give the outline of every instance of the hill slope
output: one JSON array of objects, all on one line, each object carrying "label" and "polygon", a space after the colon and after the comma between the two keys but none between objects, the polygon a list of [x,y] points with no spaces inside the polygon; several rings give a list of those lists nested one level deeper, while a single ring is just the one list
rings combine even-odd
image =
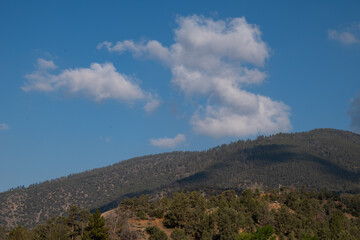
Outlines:
[{"label": "hill slope", "polygon": [[123,161],[107,167],[96,169],[31,186],[29,188],[12,190],[0,194],[0,224],[10,226],[18,224],[29,226],[45,220],[53,214],[59,215],[63,213],[72,205],[77,205],[82,208],[93,209],[97,208],[108,209],[116,206],[122,199],[146,193],[154,194],[164,192],[178,191],[180,189],[225,189],[230,188],[239,190],[257,184],[267,187],[276,187],[280,185],[293,185],[299,187],[303,186],[316,189],[326,188],[330,190],[346,192],[360,192],[360,135],[344,131],[329,129],[317,129],[309,132],[290,134],[279,134],[268,137],[259,137],[255,140],[240,141],[226,145],[222,145],[202,152],[176,152],[145,156]]}]

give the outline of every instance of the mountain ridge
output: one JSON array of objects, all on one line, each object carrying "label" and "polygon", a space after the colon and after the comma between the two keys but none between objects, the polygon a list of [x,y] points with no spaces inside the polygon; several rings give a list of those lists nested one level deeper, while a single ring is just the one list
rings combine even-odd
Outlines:
[{"label": "mountain ridge", "polygon": [[360,192],[360,135],[346,131],[331,129],[315,129],[307,132],[293,133],[281,133],[265,137],[261,135],[254,140],[241,140],[202,151],[192,152],[184,152],[180,151],[143,156],[126,160],[104,167],[86,171],[38,184],[32,185],[27,188],[15,189],[0,193],[0,224],[12,227],[18,224],[30,226],[48,219],[52,214],[61,215],[72,205],[77,205],[82,208],[92,209],[99,208],[105,210],[115,207],[122,199],[143,194],[163,194],[180,190],[209,189],[226,189],[230,188],[240,190],[256,185],[266,188],[288,185],[318,189],[325,187],[332,191],[345,192]]}]

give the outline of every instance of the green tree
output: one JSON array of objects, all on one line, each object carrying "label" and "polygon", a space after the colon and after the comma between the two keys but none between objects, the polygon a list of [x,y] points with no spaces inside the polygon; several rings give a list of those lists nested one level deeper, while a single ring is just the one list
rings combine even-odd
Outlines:
[{"label": "green tree", "polygon": [[274,231],[272,227],[268,225],[261,228],[258,228],[251,239],[254,240],[275,240],[275,236],[272,237]]},{"label": "green tree", "polygon": [[169,228],[180,227],[184,227],[186,223],[188,213],[189,205],[189,200],[188,196],[184,193],[175,193],[172,198],[168,213],[166,215],[164,221],[164,225]]},{"label": "green tree", "polygon": [[176,240],[189,240],[189,239],[188,235],[187,237],[184,230],[182,229],[176,228],[171,234],[171,236],[170,234],[171,239]]},{"label": "green tree", "polygon": [[87,226],[85,229],[85,233],[83,237],[84,240],[108,240],[108,232],[107,234],[108,229],[105,226],[105,220],[101,215],[100,211],[98,209],[90,216],[89,221]]},{"label": "green tree", "polygon": [[13,229],[10,231],[8,239],[11,240],[31,240],[31,236],[29,231],[25,228],[21,226],[16,227],[18,228]]},{"label": "green tree", "polygon": [[166,234],[157,227],[155,226],[150,227],[146,228],[146,231],[150,236],[149,240],[168,240],[168,238]]},{"label": "green tree", "polygon": [[88,221],[90,216],[91,216],[91,213],[86,209],[81,209],[79,214],[80,220],[80,232],[81,238],[83,238],[85,230],[85,227]]},{"label": "green tree", "polygon": [[290,212],[290,210],[285,206],[283,206],[276,212],[275,217],[275,224],[276,232],[279,233],[281,232],[287,236],[295,229],[299,229],[300,227],[300,222],[298,218],[296,217],[295,213]]},{"label": "green tree", "polygon": [[238,237],[237,236],[236,240],[252,240],[252,236],[253,237],[251,233],[243,232],[241,233],[240,233]]},{"label": "green tree", "polygon": [[224,240],[235,239],[239,228],[238,225],[238,217],[237,213],[234,209],[226,207],[222,208],[220,208],[217,212],[217,222],[220,240]]},{"label": "green tree", "polygon": [[71,232],[69,227],[67,224],[67,220],[63,217],[61,217],[57,218],[53,216],[44,223],[36,226],[32,231],[33,239],[34,240],[68,240],[70,237]]},{"label": "green tree", "polygon": [[66,219],[63,217],[58,217],[53,224],[51,229],[49,238],[44,238],[47,240],[67,240],[71,239],[71,231],[69,227],[66,223]]},{"label": "green tree", "polygon": [[76,237],[77,236],[81,234],[80,217],[80,212],[77,206],[71,206],[68,212],[69,216],[67,218],[67,223],[71,230],[70,236],[71,240],[74,240]]}]

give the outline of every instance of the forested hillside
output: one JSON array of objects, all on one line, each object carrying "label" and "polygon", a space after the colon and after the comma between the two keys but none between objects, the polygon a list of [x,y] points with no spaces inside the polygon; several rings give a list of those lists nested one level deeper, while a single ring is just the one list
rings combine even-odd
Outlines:
[{"label": "forested hillside", "polygon": [[152,196],[182,190],[208,189],[209,191],[230,189],[239,190],[254,186],[266,189],[270,187],[278,189],[279,185],[302,187],[319,190],[325,188],[332,191],[356,193],[360,192],[360,135],[344,131],[329,129],[317,129],[309,132],[289,134],[279,134],[267,137],[260,136],[255,140],[239,141],[223,145],[201,152],[173,152],[146,156],[123,161],[107,167],[96,169],[31,186],[27,188],[15,189],[0,194],[0,224],[12,227],[17,225],[32,226],[47,219],[52,215],[62,215],[73,205],[92,210],[98,208],[104,211],[116,207],[123,198],[137,196],[146,193]]},{"label": "forested hillside", "polygon": [[101,216],[98,210],[91,214],[86,210],[80,210],[73,205],[64,217],[52,217],[43,224],[39,224],[32,228],[17,227],[12,229],[0,228],[0,239],[13,240],[88,240],[92,239],[105,240],[139,240],[143,239],[156,240],[287,240],[355,240],[360,239],[360,194],[341,194],[325,191],[308,191],[303,188],[299,189],[280,187],[282,188],[262,193],[257,189],[253,190],[247,189],[238,194],[233,190],[228,190],[216,195],[209,195],[202,192],[178,192],[152,201],[148,195],[123,200],[117,208],[105,213]]}]

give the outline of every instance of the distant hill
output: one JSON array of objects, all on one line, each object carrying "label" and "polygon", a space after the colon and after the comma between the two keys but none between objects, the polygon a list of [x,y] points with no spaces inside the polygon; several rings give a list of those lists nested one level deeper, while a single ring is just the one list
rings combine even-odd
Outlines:
[{"label": "distant hill", "polygon": [[113,165],[76,174],[24,188],[0,193],[0,225],[15,226],[19,224],[26,226],[31,226],[48,218],[52,215],[61,215],[72,205],[77,205],[82,208],[107,210],[117,206],[122,199],[147,193],[154,196],[174,191],[185,190],[197,190],[201,189],[216,190],[235,189],[240,191],[245,188],[256,186],[266,188],[276,188],[281,185],[319,189],[326,188],[331,191],[360,193],[360,135],[345,131],[330,129],[316,129],[308,132],[288,134],[278,134],[267,137],[260,136],[255,140],[240,141],[222,145],[202,152],[175,152],[139,157],[117,163]]}]

